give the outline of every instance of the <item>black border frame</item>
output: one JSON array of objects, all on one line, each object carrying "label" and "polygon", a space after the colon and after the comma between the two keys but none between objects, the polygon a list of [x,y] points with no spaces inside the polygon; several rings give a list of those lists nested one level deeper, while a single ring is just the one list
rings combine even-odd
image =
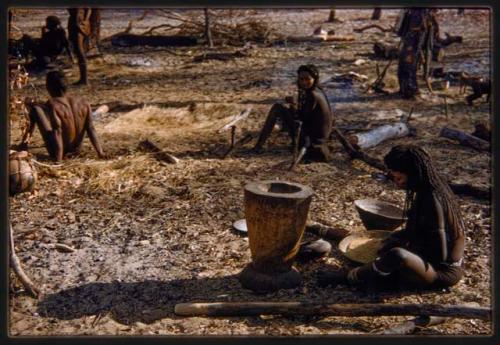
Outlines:
[{"label": "black border frame", "polygon": [[[313,340],[315,345],[328,344],[362,344],[373,343],[398,344],[405,342],[416,344],[427,344],[439,341],[441,345],[452,344],[500,344],[499,308],[495,292],[499,277],[500,255],[496,255],[500,236],[495,236],[495,231],[500,220],[500,212],[496,200],[498,189],[497,183],[500,170],[497,149],[499,145],[498,137],[500,121],[495,120],[495,114],[500,112],[500,108],[495,100],[500,100],[500,88],[495,86],[495,81],[500,79],[495,61],[500,61],[499,50],[500,44],[495,44],[495,38],[500,38],[500,6],[492,0],[478,0],[474,1],[460,0],[422,0],[417,3],[407,1],[354,0],[350,1],[344,0],[331,1],[319,0],[271,0],[267,1],[257,0],[218,0],[212,1],[190,0],[144,0],[140,1],[126,0],[53,1],[19,0],[7,0],[2,2],[0,13],[0,35],[4,43],[0,45],[0,64],[5,67],[0,69],[0,96],[2,107],[0,113],[0,228],[0,244],[3,249],[0,258],[0,275],[6,279],[0,279],[0,344],[64,344],[70,342],[74,344],[89,344],[112,343],[117,344],[166,342],[173,344],[226,344],[230,343],[247,344],[271,343],[278,344],[307,344]],[[198,8],[208,7],[219,8],[223,7],[244,8],[328,8],[334,6],[339,9],[358,7],[372,8],[376,6],[387,7],[399,7],[408,6],[449,8],[464,7],[482,7],[491,9],[492,50],[491,65],[493,83],[492,114],[493,135],[492,142],[492,219],[493,224],[492,242],[492,262],[493,266],[492,279],[492,326],[493,336],[394,336],[349,335],[278,337],[242,336],[72,336],[8,337],[8,275],[9,271],[8,242],[8,225],[9,205],[7,170],[8,166],[7,155],[9,143],[7,89],[8,82],[7,67],[7,19],[9,7],[65,7],[82,4],[95,7],[143,8],[147,7]]]}]

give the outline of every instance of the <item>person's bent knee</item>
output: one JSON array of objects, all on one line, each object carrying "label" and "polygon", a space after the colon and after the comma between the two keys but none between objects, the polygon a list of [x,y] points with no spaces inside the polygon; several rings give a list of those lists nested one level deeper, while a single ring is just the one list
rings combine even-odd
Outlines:
[{"label": "person's bent knee", "polygon": [[399,247],[394,247],[389,250],[387,254],[392,260],[398,263],[403,263],[408,262],[409,258],[409,253],[406,249]]}]

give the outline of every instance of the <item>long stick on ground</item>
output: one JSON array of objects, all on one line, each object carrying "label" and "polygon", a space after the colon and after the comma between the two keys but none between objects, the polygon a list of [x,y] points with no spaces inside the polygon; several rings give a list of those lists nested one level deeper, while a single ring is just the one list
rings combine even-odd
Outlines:
[{"label": "long stick on ground", "polygon": [[424,316],[441,316],[457,318],[491,320],[491,309],[483,307],[477,307],[433,304],[324,304],[308,302],[216,302],[214,303],[183,303],[175,305],[175,314],[182,316],[245,316],[270,315],[305,315],[328,316],[401,316],[405,315]]},{"label": "long stick on ground", "polygon": [[26,289],[33,297],[38,298],[40,291],[26,274],[22,268],[20,261],[15,252],[13,229],[11,224],[9,224],[10,230],[10,257],[11,265],[15,273],[18,277],[23,285]]}]

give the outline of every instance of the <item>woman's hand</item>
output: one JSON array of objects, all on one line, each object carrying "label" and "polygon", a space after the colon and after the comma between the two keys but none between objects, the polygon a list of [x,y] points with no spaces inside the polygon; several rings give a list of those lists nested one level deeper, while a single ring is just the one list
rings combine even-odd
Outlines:
[{"label": "woman's hand", "polygon": [[401,240],[391,235],[382,242],[383,246],[378,250],[377,254],[380,255],[384,254],[386,252],[395,247],[403,246],[403,244]]}]

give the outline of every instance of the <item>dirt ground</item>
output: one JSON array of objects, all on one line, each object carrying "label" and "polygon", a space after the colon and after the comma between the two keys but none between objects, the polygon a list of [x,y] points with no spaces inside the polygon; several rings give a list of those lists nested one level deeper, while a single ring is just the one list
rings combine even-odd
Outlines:
[{"label": "dirt ground", "polygon": [[[381,158],[393,145],[412,142],[427,148],[441,171],[453,181],[491,186],[491,154],[479,152],[438,136],[441,128],[447,126],[471,133],[475,120],[490,120],[490,104],[481,99],[469,107],[455,85],[432,94],[421,84],[422,95],[415,101],[401,100],[397,95],[365,94],[366,82],[332,79],[335,73],[358,72],[374,80],[376,64],[387,64],[371,56],[374,41],[398,42],[396,35],[372,29],[356,34],[352,29],[370,24],[371,9],[337,9],[337,18],[343,22],[325,23],[329,11],[324,9],[252,11],[246,15],[268,19],[274,31],[289,35],[310,35],[319,24],[341,35],[354,35],[355,42],[291,43],[278,45],[252,44],[248,56],[226,61],[193,62],[193,57],[208,51],[203,45],[181,48],[115,47],[104,41],[101,57],[89,59],[90,87],[71,87],[68,93],[86,96],[94,109],[103,104],[120,104],[96,119],[96,129],[111,160],[99,160],[87,139],[79,156],[65,161],[62,166],[38,166],[39,179],[35,193],[18,195],[10,199],[10,216],[15,235],[16,249],[26,273],[45,291],[39,301],[28,296],[15,276],[11,276],[9,327],[12,336],[69,335],[287,335],[366,334],[378,331],[407,317],[261,317],[182,318],[172,312],[176,303],[212,301],[313,301],[325,303],[410,303],[467,304],[491,308],[491,203],[466,197],[458,199],[468,228],[463,280],[449,290],[420,292],[411,291],[383,292],[349,287],[321,288],[316,285],[315,273],[327,264],[338,268],[355,266],[335,248],[326,260],[297,266],[305,278],[299,288],[258,295],[241,287],[236,275],[251,261],[248,239],[231,229],[234,221],[244,217],[243,186],[250,181],[268,179],[286,180],[309,185],[315,193],[308,216],[312,220],[353,229],[363,229],[352,201],[371,197],[403,205],[405,193],[371,178],[372,168],[358,161],[350,161],[339,142],[332,142],[335,159],[330,163],[300,164],[293,173],[287,170],[290,159],[286,134],[273,134],[263,155],[250,153],[254,141],[235,151],[230,157],[221,160],[214,152],[228,147],[229,133],[217,133],[218,129],[245,108],[252,107],[251,115],[238,126],[238,139],[247,132],[256,136],[271,105],[296,92],[296,69],[305,62],[318,65],[325,90],[335,110],[336,123],[340,127],[360,128],[398,121],[400,114],[414,108],[411,123],[417,130],[417,136],[388,141],[366,151]],[[447,70],[464,70],[487,77],[490,72],[490,27],[488,10],[467,10],[464,16],[458,16],[455,10],[440,10],[441,34],[463,35],[463,43],[448,46],[442,66]],[[449,335],[491,335],[492,322],[453,318],[444,324],[423,329],[418,334]],[[104,9],[101,34],[104,38],[125,28],[130,20],[141,16],[141,10]],[[66,23],[65,9],[44,9],[15,17],[14,24],[25,33],[38,35],[46,15],[57,14]],[[138,149],[138,143],[146,137],[181,160],[177,165],[163,163]],[[30,149],[37,161],[51,165],[37,131]],[[22,116],[11,113],[11,144],[20,143]],[[151,15],[135,25],[133,32],[141,32],[161,22],[161,18]],[[41,100],[47,98],[43,74],[30,76]],[[397,92],[396,62],[388,70],[386,90]],[[378,24],[387,27],[395,22],[398,10],[384,10]],[[64,243],[77,249],[70,253],[55,251],[54,243]],[[77,64],[67,69],[69,82],[77,81],[78,71]],[[216,46],[212,52],[232,52],[242,47]],[[11,93],[21,97],[34,94],[29,87]],[[443,93],[447,94],[448,118],[444,114]]]}]

